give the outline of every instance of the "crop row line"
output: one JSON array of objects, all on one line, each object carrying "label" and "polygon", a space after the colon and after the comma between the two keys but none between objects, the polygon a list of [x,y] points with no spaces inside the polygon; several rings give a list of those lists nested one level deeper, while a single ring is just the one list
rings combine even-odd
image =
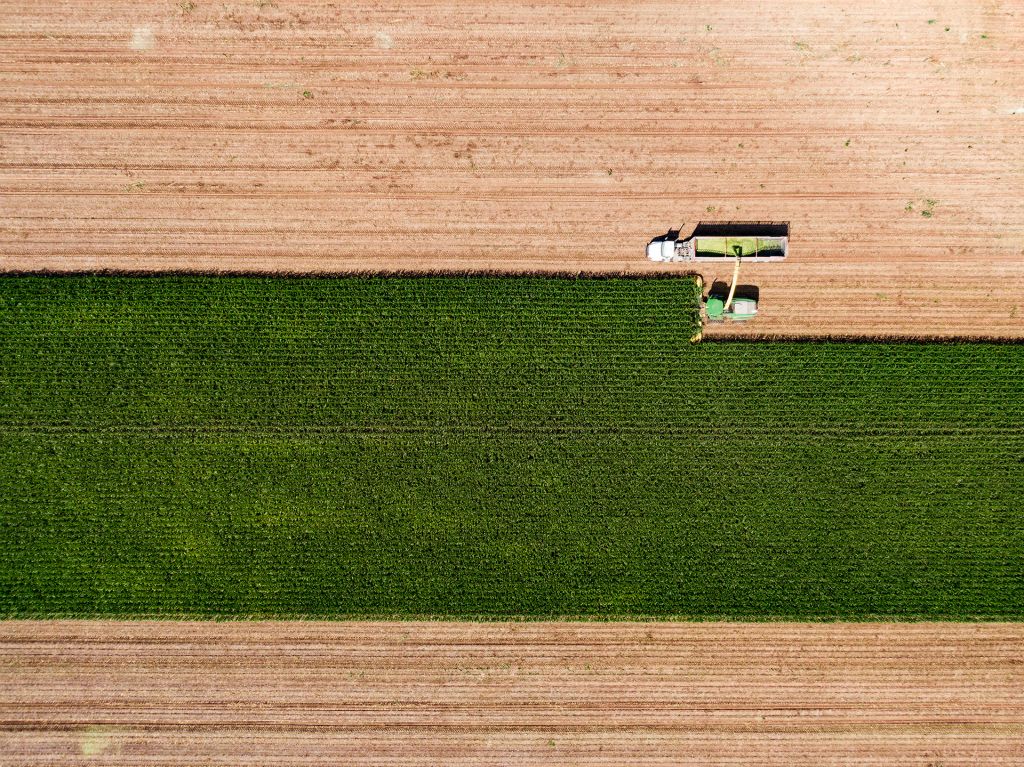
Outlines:
[{"label": "crop row line", "polygon": [[[617,424],[552,424],[520,425],[447,423],[441,424],[399,424],[377,425],[347,424],[325,425],[314,424],[298,426],[266,424],[139,425],[125,424],[110,425],[88,424],[9,424],[0,424],[0,436],[53,436],[150,435],[167,437],[201,435],[271,436],[276,435],[357,435],[419,434],[518,435],[594,434],[599,435],[638,434],[656,436],[698,436],[706,433],[700,424],[679,425]],[[1024,430],[1014,426],[986,427],[909,427],[905,425],[886,427],[858,426],[854,428],[842,426],[783,426],[772,424],[764,427],[768,434],[788,437],[813,436],[856,438],[861,437],[900,437],[908,440],[938,437],[960,438],[971,437],[998,437],[1024,441]],[[715,427],[714,438],[752,435],[765,436],[761,430],[744,427]]]}]

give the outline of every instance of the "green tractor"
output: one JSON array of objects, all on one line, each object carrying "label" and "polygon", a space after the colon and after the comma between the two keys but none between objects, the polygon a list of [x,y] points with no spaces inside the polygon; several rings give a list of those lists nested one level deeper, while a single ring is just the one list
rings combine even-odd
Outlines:
[{"label": "green tractor", "polygon": [[746,297],[734,297],[738,281],[741,259],[744,254],[742,245],[732,245],[735,258],[734,270],[730,288],[725,297],[710,292],[703,307],[705,317],[709,322],[736,321],[745,321],[757,316],[757,299]]},{"label": "green tractor", "polygon": [[726,320],[743,321],[751,319],[757,315],[757,303],[754,299],[746,298],[733,299],[731,306],[731,312],[727,310],[725,301],[720,297],[712,295],[708,297],[704,306],[704,312],[709,322],[717,322]]}]

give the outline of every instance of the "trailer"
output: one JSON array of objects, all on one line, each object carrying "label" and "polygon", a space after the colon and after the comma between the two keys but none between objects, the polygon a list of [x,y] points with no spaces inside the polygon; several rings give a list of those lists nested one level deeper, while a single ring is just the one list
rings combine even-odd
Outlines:
[{"label": "trailer", "polygon": [[782,262],[788,254],[789,222],[728,222],[708,223],[700,222],[689,237],[680,239],[678,230],[673,230],[662,236],[654,238],[647,246],[646,255],[649,260],[659,262],[722,262],[738,258],[751,262]]}]

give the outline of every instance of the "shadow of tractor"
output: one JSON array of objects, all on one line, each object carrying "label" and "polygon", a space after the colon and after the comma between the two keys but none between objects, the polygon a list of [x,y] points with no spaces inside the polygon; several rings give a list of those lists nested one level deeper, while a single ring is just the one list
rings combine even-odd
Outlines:
[{"label": "shadow of tractor", "polygon": [[[756,285],[738,284],[733,299],[749,299],[759,303],[759,289]],[[723,281],[714,281],[709,290],[707,297],[716,297],[722,299],[723,301],[727,298],[730,288],[729,284]]]}]

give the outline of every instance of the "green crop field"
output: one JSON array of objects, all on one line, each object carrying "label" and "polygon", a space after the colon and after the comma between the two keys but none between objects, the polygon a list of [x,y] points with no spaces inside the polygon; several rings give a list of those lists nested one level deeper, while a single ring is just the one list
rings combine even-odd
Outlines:
[{"label": "green crop field", "polygon": [[697,289],[687,279],[393,278],[304,279],[7,277],[0,280],[0,613],[7,615],[646,616],[769,618],[1024,618],[1024,345],[688,343],[696,323]]}]

